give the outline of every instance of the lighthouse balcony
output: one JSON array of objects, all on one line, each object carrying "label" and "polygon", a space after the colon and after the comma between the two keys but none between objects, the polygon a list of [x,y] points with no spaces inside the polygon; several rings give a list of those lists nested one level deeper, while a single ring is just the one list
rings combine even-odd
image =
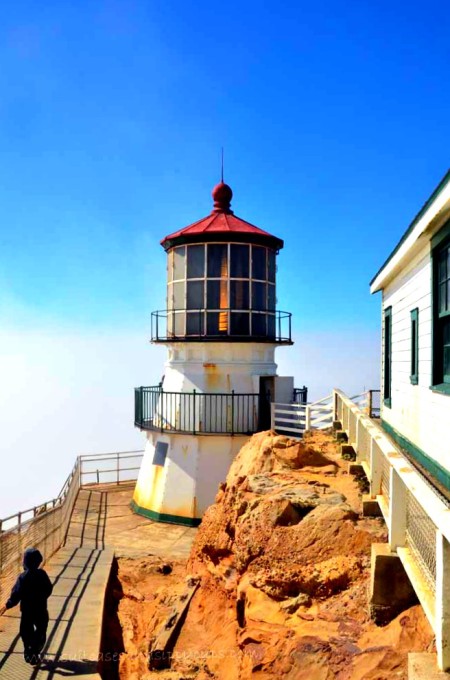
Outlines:
[{"label": "lighthouse balcony", "polygon": [[291,337],[291,313],[279,310],[267,311],[248,309],[231,308],[223,309],[189,309],[178,309],[160,310],[152,312],[151,338],[153,342],[219,341],[236,342],[263,342],[286,345],[294,344]]},{"label": "lighthouse balcony", "polygon": [[265,409],[260,407],[260,400],[267,398],[255,393],[203,393],[195,391],[189,392],[166,392],[159,386],[135,387],[135,425],[142,430],[151,430],[170,433],[199,434],[217,434],[230,435],[241,434],[250,435],[260,430],[260,415]]}]

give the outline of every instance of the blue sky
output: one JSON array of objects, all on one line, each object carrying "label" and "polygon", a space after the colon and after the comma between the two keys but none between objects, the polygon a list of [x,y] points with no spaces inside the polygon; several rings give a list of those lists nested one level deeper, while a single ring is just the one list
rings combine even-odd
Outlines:
[{"label": "blue sky", "polygon": [[[77,368],[77,400],[88,383],[94,366],[101,364],[109,392],[114,391],[115,356],[110,348],[120,346],[121,387],[151,383],[162,372],[148,341],[151,310],[164,307],[165,255],[158,243],[163,236],[209,213],[211,189],[220,176],[220,147],[225,146],[225,178],[233,188],[235,213],[286,240],[278,262],[278,307],[293,312],[296,347],[281,353],[284,373],[292,366],[303,385],[302,366],[310,384],[316,376],[323,390],[322,365],[342,367],[331,376],[344,387],[377,380],[380,300],[369,296],[368,283],[449,166],[447,145],[450,92],[448,86],[450,9],[445,2],[324,2],[318,4],[293,2],[82,2],[18,2],[3,3],[0,36],[0,322],[4,330],[3,398],[6,403],[15,379],[16,360],[30,367],[14,394],[24,404],[32,381],[39,395],[39,366],[45,365],[55,390],[52,400],[62,393],[71,404],[63,358],[49,363],[56,346],[66,349]],[[99,450],[111,445],[111,430],[89,428],[75,446]],[[61,456],[66,470],[77,451],[60,436],[48,456]],[[351,337],[354,362],[340,361]],[[21,435],[32,436],[35,412],[26,415],[31,424]],[[129,443],[135,443],[137,434],[129,427]],[[126,448],[125,429],[117,436]],[[124,405],[123,422],[130,416]]]}]

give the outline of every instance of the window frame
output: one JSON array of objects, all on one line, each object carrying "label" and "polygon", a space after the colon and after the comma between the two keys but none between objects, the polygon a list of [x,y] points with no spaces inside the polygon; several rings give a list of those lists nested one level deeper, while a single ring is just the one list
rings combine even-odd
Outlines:
[{"label": "window frame", "polygon": [[[275,326],[276,312],[276,251],[267,246],[260,246],[231,241],[219,241],[211,243],[207,242],[176,246],[168,252],[167,307],[171,337],[205,337],[209,336],[226,337],[239,335],[232,332],[232,314],[248,314],[249,332],[243,332],[243,336],[269,338]],[[227,277],[223,279],[208,269],[209,249],[225,245],[227,262]],[[216,281],[226,285],[227,308],[208,307],[208,284]],[[189,249],[193,246],[203,248],[203,276],[188,276]],[[240,252],[234,246],[248,248],[248,262],[244,268],[244,274],[248,272],[248,276],[232,275],[242,273],[236,270],[232,272],[232,254]],[[188,305],[189,287],[194,288],[200,282],[204,282],[203,291],[203,304],[197,308]],[[247,296],[244,290],[244,298],[248,297],[248,305],[245,309],[231,304],[231,292],[239,288],[239,284],[248,286]],[[227,331],[207,332],[213,317],[211,315],[227,314]],[[204,316],[203,324],[198,324],[199,333],[189,332],[187,315],[195,312]],[[264,260],[265,278],[255,278],[255,274],[263,274],[254,270],[255,261],[254,253],[264,251]],[[253,306],[253,286],[264,285],[264,300],[262,305]],[[259,317],[255,322],[255,330],[262,331],[254,336],[253,323],[255,315],[264,319],[264,324]],[[175,294],[178,290],[178,299],[183,301],[183,307],[175,303]],[[178,267],[177,277],[175,274],[175,261]],[[180,333],[182,325],[185,332]],[[237,324],[237,316],[233,320]]]},{"label": "window frame", "polygon": [[[385,308],[383,316],[383,402],[386,407],[391,408],[392,404],[392,306]],[[389,338],[387,338],[387,328],[389,328]],[[390,378],[387,382],[386,375]],[[389,340],[389,346],[387,341],[387,340]]]},{"label": "window frame", "polygon": [[411,327],[411,351],[410,374],[410,381],[412,385],[418,385],[419,379],[419,309],[416,308],[410,311]]},{"label": "window frame", "polygon": [[432,384],[429,389],[446,394],[450,394],[450,374],[444,374],[444,343],[443,332],[444,326],[450,322],[450,303],[447,301],[447,309],[442,312],[440,310],[440,301],[439,288],[441,284],[439,273],[439,263],[443,252],[447,251],[447,264],[446,281],[450,280],[450,219],[431,239],[431,274],[432,337]]}]

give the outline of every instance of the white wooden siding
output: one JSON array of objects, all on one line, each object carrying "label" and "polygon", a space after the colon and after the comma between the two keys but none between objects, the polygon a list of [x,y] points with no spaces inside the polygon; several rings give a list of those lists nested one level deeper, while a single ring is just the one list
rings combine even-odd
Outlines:
[{"label": "white wooden siding", "polygon": [[[428,242],[404,270],[383,291],[383,317],[382,340],[384,349],[384,309],[392,306],[392,364],[391,409],[382,403],[382,418],[409,440],[450,471],[450,438],[448,434],[450,419],[450,396],[434,392],[430,388],[432,381],[432,320],[431,297],[431,264],[430,245]],[[419,308],[419,366],[418,385],[412,385],[410,381],[411,361],[411,310]],[[384,359],[382,365],[382,389],[384,389]]]}]

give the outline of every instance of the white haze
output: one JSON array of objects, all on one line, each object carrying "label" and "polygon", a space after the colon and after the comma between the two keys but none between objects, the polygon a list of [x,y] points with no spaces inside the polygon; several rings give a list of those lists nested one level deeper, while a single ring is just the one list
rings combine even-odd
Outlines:
[{"label": "white haze", "polygon": [[[51,330],[26,332],[21,329],[2,332],[0,346],[0,517],[40,503],[57,495],[78,454],[139,449],[143,447],[144,437],[133,425],[134,386],[157,384],[164,371],[165,348],[148,345],[144,333],[107,332],[93,333]],[[276,355],[279,375],[295,375],[295,386],[309,386],[309,398],[313,400],[328,394],[334,386],[339,386],[349,393],[357,393],[364,389],[379,387],[379,334],[349,333],[321,333],[299,336],[294,347],[278,349]]]}]

